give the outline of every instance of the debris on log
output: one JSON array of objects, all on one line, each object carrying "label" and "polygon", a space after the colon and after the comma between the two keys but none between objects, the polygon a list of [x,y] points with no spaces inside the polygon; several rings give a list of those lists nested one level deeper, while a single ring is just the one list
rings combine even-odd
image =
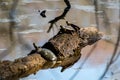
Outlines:
[{"label": "debris on log", "polygon": [[[96,41],[100,40],[102,36],[101,32],[99,32],[96,28],[92,27],[83,28],[79,28],[77,32],[76,30],[78,29],[74,29],[72,30],[66,29],[61,26],[61,28],[57,35],[56,35],[50,39],[47,43],[44,44],[41,48],[34,45],[35,49],[36,50],[32,50],[29,55],[23,58],[20,58],[13,61],[7,61],[9,60],[1,61],[0,64],[0,80],[16,80],[20,78],[25,77],[31,74],[35,74],[38,70],[43,69],[54,68],[59,66],[63,67],[62,68],[61,72],[62,71],[70,66],[71,66],[79,60],[81,56],[81,49],[86,46],[94,44]],[[58,59],[53,59],[56,58]],[[51,57],[52,56],[54,57]]]}]

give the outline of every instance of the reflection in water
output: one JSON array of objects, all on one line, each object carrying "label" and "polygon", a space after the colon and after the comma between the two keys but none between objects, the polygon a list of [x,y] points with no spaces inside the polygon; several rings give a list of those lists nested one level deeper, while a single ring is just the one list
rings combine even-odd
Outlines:
[{"label": "reflection in water", "polygon": [[[19,0],[19,3],[17,2],[18,0],[0,0],[0,49],[0,60],[3,59],[8,59],[15,60],[13,59],[27,54],[32,49],[33,49],[32,45],[31,45],[34,41],[40,45],[47,41],[50,37],[51,33],[47,34],[45,31],[47,30],[49,25],[51,25],[47,23],[52,19],[61,14],[65,7],[64,1],[60,0]],[[82,59],[77,63],[77,67],[81,67],[79,65],[82,60],[84,65],[83,68],[84,69],[76,70],[78,73],[74,75],[75,69],[71,71],[71,68],[67,70],[63,73],[60,73],[58,69],[52,70],[54,71],[49,70],[41,71],[36,75],[31,77],[27,77],[30,79],[39,79],[43,77],[44,80],[48,80],[49,78],[50,77],[54,79],[54,80],[58,79],[56,77],[57,75],[60,79],[65,80],[69,77],[69,79],[72,80],[77,80],[78,78],[86,80],[88,80],[88,78],[92,80],[98,79],[104,70],[106,65],[106,60],[108,60],[109,56],[112,56],[112,50],[114,46],[114,43],[116,43],[116,47],[114,53],[116,53],[119,40],[118,41],[116,40],[120,38],[118,36],[119,24],[119,0],[98,0],[98,12],[96,12],[97,13],[98,13],[99,30],[100,30],[105,33],[105,36],[102,38],[108,41],[112,42],[112,44],[98,43],[97,48],[95,45],[95,48],[91,53],[90,55],[88,53],[85,57],[83,52],[83,59]],[[71,12],[66,15],[66,20],[73,22],[80,25],[84,27],[84,25],[88,26],[92,24],[96,26],[95,13],[94,15],[95,11],[95,8],[93,4],[89,4],[94,0],[70,0],[71,6],[71,10],[69,11]],[[41,18],[38,13],[37,11],[40,10],[38,9],[43,10],[43,9],[47,10],[46,17],[47,15],[46,19]],[[93,60],[100,65],[99,69],[98,67],[91,68],[91,65],[95,67],[94,63],[88,63],[88,62]],[[120,53],[118,53],[116,57],[114,62],[118,61]],[[117,79],[119,79],[117,75],[119,75],[119,72],[117,74],[113,74],[112,77],[117,76]],[[112,68],[115,68],[115,66],[119,66],[117,62],[116,65],[112,64]],[[61,24],[65,25],[67,25],[60,21],[57,25]],[[4,32],[8,35],[2,36],[1,36]],[[10,32],[8,28],[12,29],[11,30],[10,34],[6,32]],[[102,60],[104,60],[104,62],[99,64]],[[110,80],[110,78],[106,78],[106,80]],[[95,57],[96,53],[99,56]],[[98,72],[98,70],[101,70],[101,73]],[[86,64],[88,68],[85,68]],[[11,39],[12,42],[10,42],[10,37]],[[14,3],[11,1],[15,1]],[[120,69],[117,70],[118,72]],[[93,57],[91,57],[91,56],[95,56]],[[103,46],[100,45],[105,45]],[[120,48],[118,51],[119,52]]]}]

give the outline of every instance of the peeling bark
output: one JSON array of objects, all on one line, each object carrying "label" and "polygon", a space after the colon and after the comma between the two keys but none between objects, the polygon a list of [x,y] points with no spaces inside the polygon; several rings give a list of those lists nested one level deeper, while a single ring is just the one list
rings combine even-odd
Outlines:
[{"label": "peeling bark", "polygon": [[26,57],[17,59],[16,60],[12,62],[13,61],[8,61],[8,60],[0,62],[0,80],[17,80],[18,78],[25,77],[31,74],[35,73],[40,69],[41,69],[43,65],[43,64],[47,61],[38,54],[33,54]]},{"label": "peeling bark", "polygon": [[25,77],[31,74],[33,74],[37,72],[37,71],[41,69],[54,68],[60,66],[62,66],[63,67],[61,71],[62,71],[68,67],[73,65],[74,63],[78,61],[81,56],[81,52],[80,54],[82,48],[88,45],[91,45],[97,41],[101,39],[102,34],[95,28],[91,27],[87,27],[89,28],[80,28],[80,30],[79,31],[64,29],[66,28],[61,28],[57,35],[56,35],[53,37],[44,45],[41,47],[44,48],[49,49],[51,51],[56,55],[57,59],[56,63],[53,66],[53,61],[51,61],[47,60],[40,55],[40,54],[33,51],[33,54],[26,56],[27,57],[17,59],[13,61],[7,61],[9,60],[1,61],[0,64],[0,80],[16,80],[22,77]]}]

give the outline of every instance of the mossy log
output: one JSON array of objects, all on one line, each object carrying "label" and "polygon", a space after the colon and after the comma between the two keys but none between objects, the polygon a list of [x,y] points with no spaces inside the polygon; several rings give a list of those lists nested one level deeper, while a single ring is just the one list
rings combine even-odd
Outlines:
[{"label": "mossy log", "polygon": [[77,61],[78,61],[81,56],[81,52],[80,54],[82,48],[88,45],[90,45],[101,39],[102,34],[95,28],[91,27],[86,27],[88,28],[80,28],[79,31],[64,29],[66,28],[61,28],[57,35],[56,35],[50,39],[47,43],[46,43],[41,47],[44,48],[49,49],[51,51],[56,55],[57,59],[56,63],[55,64],[51,66],[52,61],[47,60],[40,55],[41,54],[35,53],[34,53],[25,57],[17,59],[13,61],[7,61],[9,60],[1,61],[0,64],[0,80],[16,80],[20,78],[28,76],[28,75],[36,73],[37,71],[41,69],[54,68],[60,66],[64,67],[63,68],[62,71],[68,67],[72,65]]}]

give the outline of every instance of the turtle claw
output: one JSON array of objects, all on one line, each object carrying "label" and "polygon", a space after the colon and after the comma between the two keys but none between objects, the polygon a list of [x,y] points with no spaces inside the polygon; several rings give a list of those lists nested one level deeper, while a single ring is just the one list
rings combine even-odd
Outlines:
[{"label": "turtle claw", "polygon": [[67,68],[62,67],[61,72],[62,72]]},{"label": "turtle claw", "polygon": [[64,66],[63,68],[62,66],[61,72],[65,71],[68,67],[69,67],[71,66],[66,67],[68,66]]}]

